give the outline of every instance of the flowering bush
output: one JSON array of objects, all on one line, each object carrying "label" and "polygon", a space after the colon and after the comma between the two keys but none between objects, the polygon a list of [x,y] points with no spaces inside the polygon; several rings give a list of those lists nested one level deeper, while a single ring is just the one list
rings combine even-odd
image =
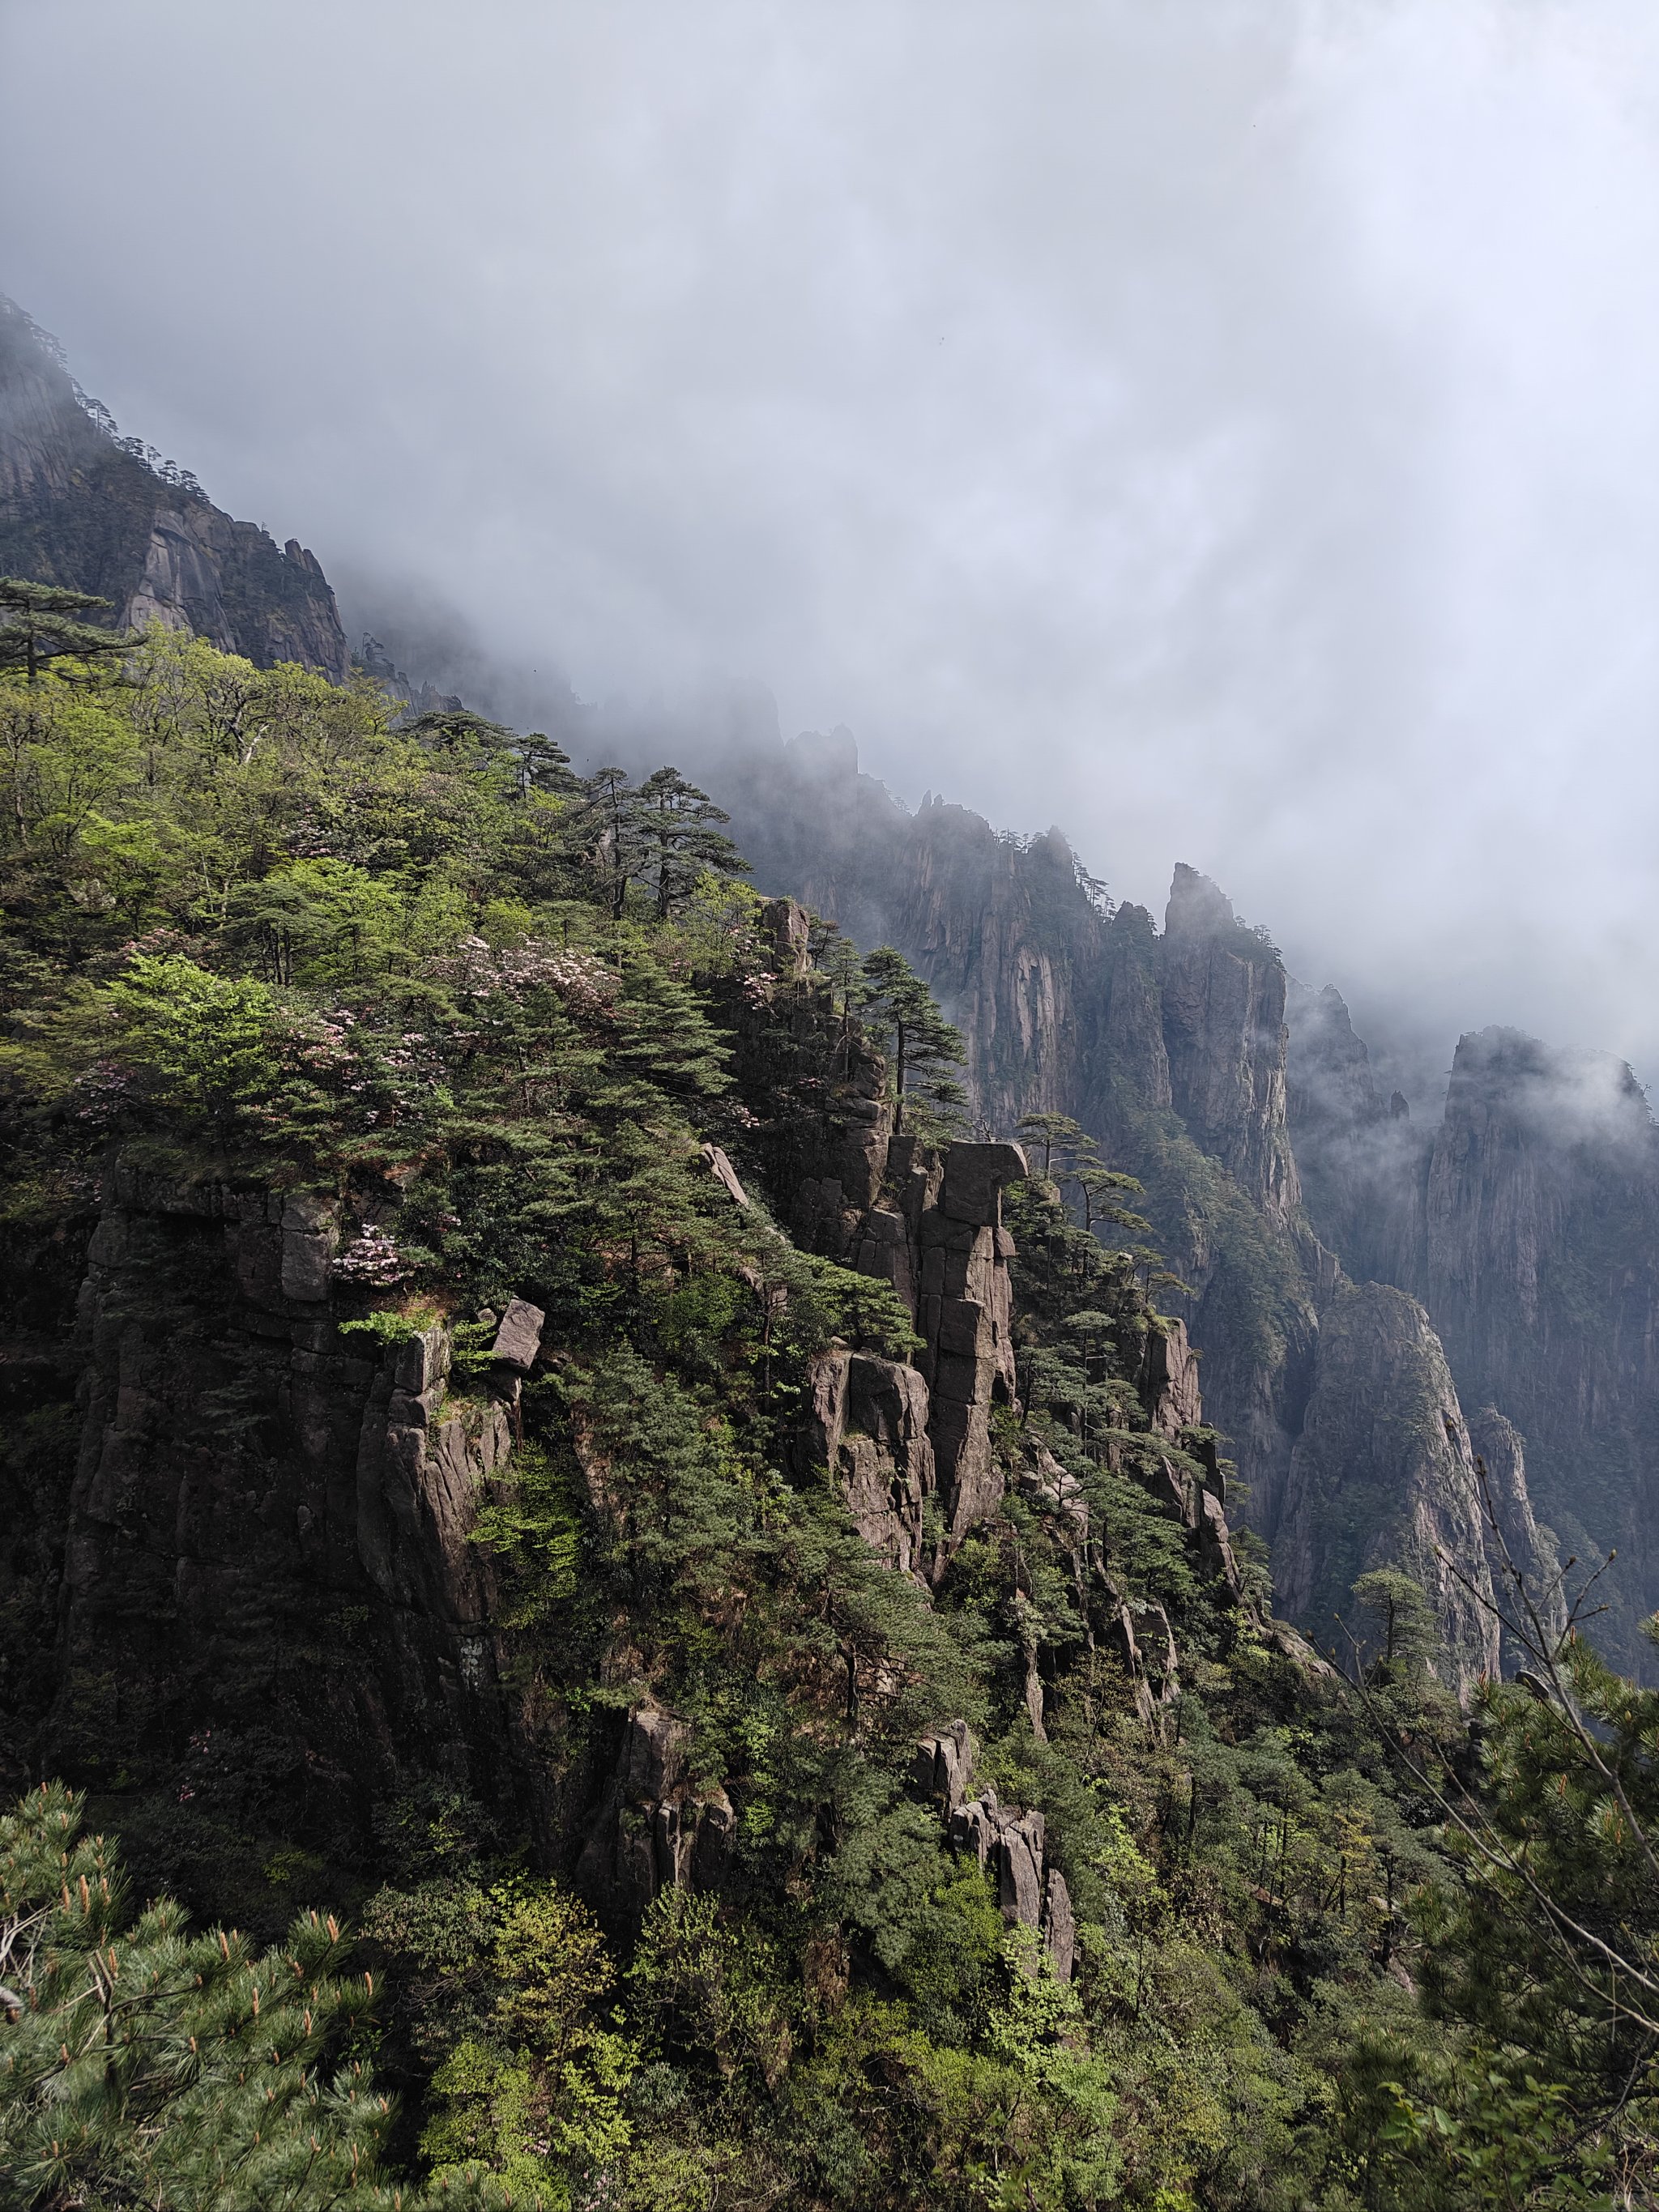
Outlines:
[{"label": "flowering bush", "polygon": [[405,1280],[412,1271],[389,1231],[376,1223],[365,1223],[356,1237],[341,1249],[332,1262],[332,1273],[343,1281],[364,1286],[389,1287]]},{"label": "flowering bush", "polygon": [[613,972],[593,956],[528,937],[517,946],[495,950],[477,935],[463,938],[455,953],[431,962],[432,973],[468,997],[483,997],[501,994],[516,1000],[536,989],[551,989],[575,1012],[590,1017],[609,1014],[616,999],[618,981]]}]

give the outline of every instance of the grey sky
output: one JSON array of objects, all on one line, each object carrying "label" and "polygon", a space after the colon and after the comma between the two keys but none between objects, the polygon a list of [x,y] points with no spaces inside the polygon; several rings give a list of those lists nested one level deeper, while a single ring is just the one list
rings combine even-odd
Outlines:
[{"label": "grey sky", "polygon": [[236,511],[307,539],[332,570],[440,588],[503,658],[564,669],[582,696],[690,690],[724,672],[772,688],[785,731],[849,723],[870,767],[912,802],[929,786],[1018,829],[1058,822],[1115,891],[1158,906],[1177,857],[1212,872],[1313,983],[1336,980],[1365,1012],[1414,1001],[1437,1030],[1500,1020],[1627,1052],[1659,1077],[1659,15],[1650,0],[474,0],[464,9],[414,0],[9,0],[0,10],[0,283],[62,338],[85,386]]}]

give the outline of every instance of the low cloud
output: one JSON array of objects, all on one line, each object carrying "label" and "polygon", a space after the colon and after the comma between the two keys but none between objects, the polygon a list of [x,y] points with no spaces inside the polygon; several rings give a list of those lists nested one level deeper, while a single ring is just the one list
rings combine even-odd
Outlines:
[{"label": "low cloud", "polygon": [[772,693],[785,731],[849,724],[870,769],[914,802],[929,786],[1023,830],[1060,821],[1091,867],[1157,911],[1176,858],[1215,875],[1311,982],[1339,981],[1361,1028],[1437,1039],[1495,1021],[1659,1064],[1654,821],[1659,758],[1659,21],[1646,0],[1205,0],[1042,7],[643,0],[603,9],[482,0],[465,25],[428,0],[154,2],[138,41],[116,0],[61,0],[5,17],[4,287],[64,340],[82,382],[235,510],[312,544],[366,617],[443,635],[440,683],[471,654],[522,720],[575,693],[671,726],[697,720],[729,680]]}]

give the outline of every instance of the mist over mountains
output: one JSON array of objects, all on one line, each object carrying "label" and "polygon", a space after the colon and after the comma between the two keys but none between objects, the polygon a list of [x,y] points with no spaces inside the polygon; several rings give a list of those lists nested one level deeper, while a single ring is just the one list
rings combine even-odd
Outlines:
[{"label": "mist over mountains", "polygon": [[[948,41],[923,11],[800,10],[788,33],[739,0],[702,12],[489,9],[460,56],[425,9],[222,12],[170,0],[128,53],[108,6],[78,3],[9,15],[5,204],[33,211],[9,237],[6,286],[69,343],[88,386],[283,541],[298,533],[367,605],[425,594],[456,609],[526,707],[554,664],[585,701],[695,697],[713,681],[762,684],[778,699],[782,735],[847,724],[872,770],[914,805],[930,787],[1028,834],[1058,818],[1120,896],[1152,903],[1184,855],[1275,932],[1297,975],[1337,982],[1378,1027],[1425,1009],[1441,1075],[1459,1030],[1494,1019],[1653,1065],[1652,725],[1659,684],[1648,612],[1659,596],[1659,334],[1650,304],[1659,47],[1648,10],[1622,3],[1063,8],[1017,26],[994,7],[955,9]],[[218,191],[190,199],[191,253],[134,253],[106,270],[71,248],[152,163],[149,117],[181,107]],[[86,128],[72,153],[42,120],[71,60]]]},{"label": "mist over mountains", "polygon": [[[1632,334],[1620,288],[1641,218],[1582,267],[1579,184],[1644,175],[1644,31],[1616,8],[1462,15],[1449,40],[1417,5],[963,14],[944,52],[903,9],[775,24],[746,7],[589,18],[506,4],[459,43],[421,9],[335,26],[379,127],[287,147],[280,221],[213,294],[200,248],[271,187],[260,131],[343,112],[310,52],[261,49],[237,118],[242,167],[192,210],[191,396],[143,405],[155,299],[104,270],[85,346],[70,263],[35,270],[70,349],[0,294],[0,2164],[38,2212],[89,2203],[380,2207],[759,2212],[1438,2212],[1655,2200],[1659,2127],[1659,1128],[1632,1061],[1654,1029],[1644,487],[1638,345],[1567,424],[1531,353],[1498,383],[1470,329],[1534,284],[1489,249],[1516,227],[1579,307],[1550,361],[1589,384],[1586,327]],[[167,6],[126,94],[185,27],[207,156],[252,23]],[[1523,120],[1551,190],[1498,210]],[[331,180],[367,258],[307,226]],[[252,258],[275,303],[239,361]]]}]

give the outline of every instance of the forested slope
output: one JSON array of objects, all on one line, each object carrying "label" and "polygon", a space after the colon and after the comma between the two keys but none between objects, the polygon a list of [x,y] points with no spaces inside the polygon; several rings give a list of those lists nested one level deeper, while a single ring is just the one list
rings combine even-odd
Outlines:
[{"label": "forested slope", "polygon": [[[1458,1877],[1391,1740],[1469,1756],[1408,1592],[1388,1594],[1366,1711],[1272,1613],[1265,1575],[1237,1557],[1184,1328],[1156,1311],[1146,1261],[1103,1247],[1016,1144],[951,1132],[947,1036],[896,967],[853,963],[799,907],[748,891],[708,805],[678,777],[576,779],[554,746],[450,712],[394,729],[383,698],[156,631],[124,662],[58,660],[4,690],[7,1349],[3,1691],[14,1784],[61,1774],[122,1837],[137,1887],[246,1931],[210,2028],[179,1984],[163,2074],[82,2066],[113,2014],[73,1989],[161,1990],[172,1925],[80,1905],[66,1873],[75,1808],[38,1795],[5,1833],[17,2013],[65,2025],[0,2052],[0,2110],[26,2203],[267,2202],[252,2147],[160,2124],[259,2018],[258,1946],[303,1910],[295,1954],[324,1995],[343,1940],[305,1936],[305,1912],[354,1914],[379,2017],[377,2066],[403,2106],[307,2105],[307,2068],[371,2054],[356,2009],[319,1995],[288,2055],[295,2100],[367,2191],[378,2158],[547,2203],[1281,2206],[1521,2201],[1462,2193],[1473,2156],[1524,2191],[1597,2125],[1601,2057],[1562,2053],[1527,2148],[1505,2151],[1490,2087],[1529,2068],[1462,1991]],[[1423,1947],[1409,1901],[1439,1887],[1437,2022],[1413,1997]],[[903,1021],[939,1049],[901,1091],[891,1052]],[[319,2203],[346,2167],[317,2152],[288,2201]]]}]

